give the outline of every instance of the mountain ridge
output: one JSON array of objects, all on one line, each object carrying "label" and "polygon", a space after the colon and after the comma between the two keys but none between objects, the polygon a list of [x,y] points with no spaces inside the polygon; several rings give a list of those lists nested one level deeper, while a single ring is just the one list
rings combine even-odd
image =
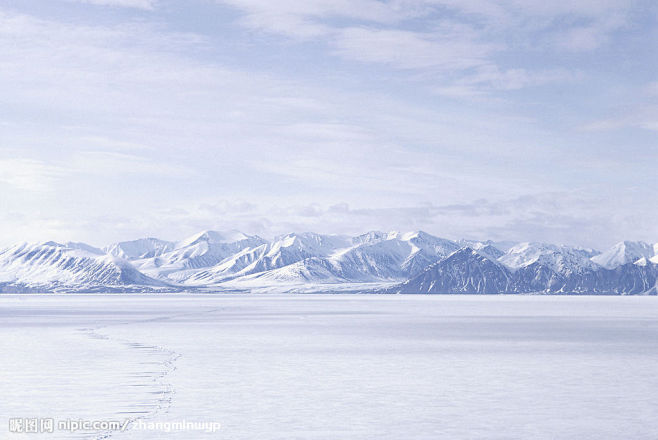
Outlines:
[{"label": "mountain ridge", "polygon": [[372,231],[356,236],[319,234],[311,232],[283,234],[271,240],[233,230],[225,232],[206,230],[175,242],[150,237],[111,244],[101,249],[83,243],[69,242],[62,244],[54,242],[24,243],[0,249],[0,292],[167,291],[318,291],[337,290],[407,293],[466,293],[625,294],[656,294],[658,273],[658,244],[623,241],[602,252],[591,249],[534,242],[504,242],[465,240],[455,241],[434,236],[423,231],[391,232]]}]

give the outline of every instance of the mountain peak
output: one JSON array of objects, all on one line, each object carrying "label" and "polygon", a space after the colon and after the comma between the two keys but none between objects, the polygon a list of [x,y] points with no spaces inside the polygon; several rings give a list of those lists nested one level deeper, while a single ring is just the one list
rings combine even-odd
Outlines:
[{"label": "mountain peak", "polygon": [[364,244],[368,243],[372,243],[380,241],[387,239],[388,234],[381,231],[373,231],[375,230],[357,236],[352,239],[353,244],[356,245]]},{"label": "mountain peak", "polygon": [[416,230],[418,231],[410,231],[399,234],[398,235],[399,238],[404,241],[409,241],[413,239],[417,239],[424,240],[435,238],[432,235],[425,232],[421,230]]},{"label": "mountain peak", "polygon": [[591,258],[592,261],[608,269],[612,269],[625,264],[634,262],[642,258],[650,259],[655,256],[654,246],[644,242],[638,241],[621,241],[602,253]]},{"label": "mountain peak", "polygon": [[64,244],[68,248],[82,250],[88,252],[92,254],[100,255],[104,255],[105,253],[100,249],[92,246],[85,243],[79,242],[68,242]]},{"label": "mountain peak", "polygon": [[503,265],[479,253],[474,249],[468,246],[457,250],[445,258],[431,265],[418,275],[400,285],[400,293],[508,293],[510,286],[510,272]]},{"label": "mountain peak", "polygon": [[179,248],[185,247],[202,242],[206,242],[210,244],[227,243],[239,242],[251,238],[238,230],[219,231],[209,230],[204,230],[193,235],[179,242],[177,246]]},{"label": "mountain peak", "polygon": [[129,260],[147,258],[158,256],[173,249],[175,245],[175,243],[150,237],[127,241],[119,242],[105,247],[102,250],[111,255]]},{"label": "mountain peak", "polygon": [[524,242],[514,246],[497,260],[514,270],[527,267],[536,264],[544,266],[557,273],[564,273],[581,272],[585,270],[593,269],[596,265],[591,261],[592,254],[592,250],[569,247],[568,246],[534,242]]}]

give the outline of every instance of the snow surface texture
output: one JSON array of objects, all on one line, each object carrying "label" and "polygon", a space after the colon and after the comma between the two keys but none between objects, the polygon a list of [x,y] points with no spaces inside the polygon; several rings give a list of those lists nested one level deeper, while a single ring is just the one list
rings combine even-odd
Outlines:
[{"label": "snow surface texture", "polygon": [[[419,439],[658,439],[658,344],[658,306],[656,297],[337,295],[132,295],[5,295],[0,313],[0,390],[0,438],[11,440],[27,438],[70,439],[162,440],[230,439],[235,440],[313,439],[382,440]],[[222,423],[220,432],[136,430],[134,425],[126,432],[56,433],[40,435],[8,434],[6,418],[39,416],[60,419],[119,420],[168,423],[185,421]]]},{"label": "snow surface texture", "polygon": [[436,237],[421,231],[403,233],[374,231],[355,237],[302,233],[292,233],[269,240],[236,231],[203,231],[178,242],[173,242],[150,238],[118,243],[100,249],[81,243],[25,243],[0,250],[0,292],[137,292],[160,291],[269,292],[332,292],[475,293],[640,294],[655,294],[658,275],[658,244],[624,241],[602,253],[595,250],[540,243],[521,243],[463,240],[457,242]]}]

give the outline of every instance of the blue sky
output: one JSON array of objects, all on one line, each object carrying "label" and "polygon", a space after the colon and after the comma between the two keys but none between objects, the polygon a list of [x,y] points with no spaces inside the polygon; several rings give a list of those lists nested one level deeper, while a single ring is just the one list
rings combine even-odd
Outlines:
[{"label": "blue sky", "polygon": [[145,236],[177,239],[201,229],[238,229],[266,237],[302,229],[330,233],[358,233],[373,229],[421,229],[439,236],[559,242],[601,248],[623,239],[657,241],[658,87],[658,6],[650,1],[592,0],[568,1],[510,0],[333,0],[193,0],[189,1],[149,0],[0,0],[0,241],[41,240],[80,240],[96,245]]}]

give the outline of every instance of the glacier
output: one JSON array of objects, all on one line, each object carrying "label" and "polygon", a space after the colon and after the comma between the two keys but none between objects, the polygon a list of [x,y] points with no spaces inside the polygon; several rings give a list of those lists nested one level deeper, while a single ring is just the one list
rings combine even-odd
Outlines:
[{"label": "glacier", "polygon": [[268,239],[234,230],[226,231],[205,230],[178,241],[169,241],[151,237],[116,243],[100,248],[77,242],[58,243],[54,242],[22,243],[0,249],[0,292],[279,292],[465,293],[472,294],[520,293],[625,295],[630,294],[656,294],[658,274],[658,244],[624,241],[602,252],[593,249],[534,242],[505,242],[444,239],[421,231],[399,232],[372,231],[356,236],[319,234],[313,232],[291,233]]}]

